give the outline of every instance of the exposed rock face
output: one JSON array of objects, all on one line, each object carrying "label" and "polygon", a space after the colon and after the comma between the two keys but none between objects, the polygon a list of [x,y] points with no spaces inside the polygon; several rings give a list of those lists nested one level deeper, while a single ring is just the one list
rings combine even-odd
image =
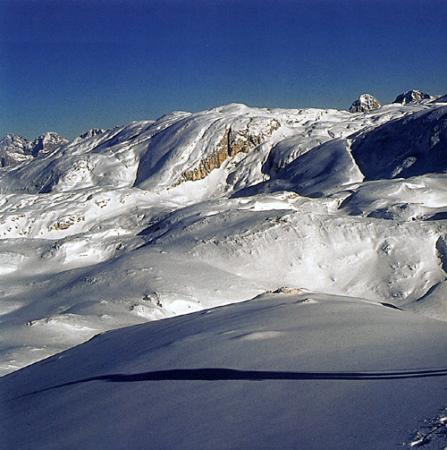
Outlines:
[{"label": "exposed rock face", "polygon": [[217,151],[199,163],[198,167],[184,172],[178,181],[178,184],[185,181],[194,181],[199,180],[204,178],[213,170],[220,167],[225,160],[229,157],[230,147],[229,142],[230,130],[227,130],[225,134],[219,143]]},{"label": "exposed rock face", "polygon": [[366,112],[374,110],[380,108],[381,106],[380,102],[373,96],[369,94],[361,94],[358,99],[353,102],[349,110],[349,111],[353,113],[362,112]]},{"label": "exposed rock face", "polygon": [[276,120],[272,119],[267,127],[262,132],[256,127],[251,128],[249,123],[245,129],[240,130],[236,130],[232,127],[228,128],[219,143],[216,151],[206,158],[199,162],[198,166],[190,170],[185,171],[181,176],[177,184],[187,181],[194,181],[203,179],[213,170],[220,167],[227,159],[232,158],[241,152],[246,153],[264,142],[267,138],[271,136],[274,131],[280,127],[280,123]]},{"label": "exposed rock face", "polygon": [[404,105],[408,104],[409,103],[417,103],[427,99],[431,99],[431,96],[429,94],[416,90],[409,90],[397,96],[393,103],[398,103]]}]

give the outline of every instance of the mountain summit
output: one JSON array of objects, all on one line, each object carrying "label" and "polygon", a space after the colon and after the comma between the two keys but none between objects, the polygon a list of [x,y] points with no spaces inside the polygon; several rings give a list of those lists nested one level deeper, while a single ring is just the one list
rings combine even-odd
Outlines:
[{"label": "mountain summit", "polygon": [[403,93],[399,94],[393,102],[394,103],[398,103],[404,105],[405,105],[409,103],[418,103],[424,100],[427,100],[432,98],[429,94],[422,92],[418,90],[410,90]]},{"label": "mountain summit", "polygon": [[29,144],[29,148],[32,155],[35,157],[39,155],[44,155],[49,153],[56,149],[56,148],[69,142],[67,139],[54,132],[47,132],[42,135],[38,137]]},{"label": "mountain summit", "polygon": [[351,104],[349,111],[353,113],[360,112],[366,112],[374,110],[380,108],[381,106],[380,102],[373,96],[369,94],[363,94]]}]

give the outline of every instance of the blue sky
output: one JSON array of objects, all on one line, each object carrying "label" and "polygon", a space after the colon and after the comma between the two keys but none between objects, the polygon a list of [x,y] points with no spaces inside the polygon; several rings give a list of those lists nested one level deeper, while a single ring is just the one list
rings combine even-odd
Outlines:
[{"label": "blue sky", "polygon": [[434,94],[447,94],[447,1],[429,0],[238,0],[167,0],[163,1],[119,0],[13,0],[0,0],[0,136],[11,131],[31,138],[49,129],[71,138],[92,127],[110,127],[135,120],[154,118],[173,110],[195,111],[231,102],[270,107],[328,107],[347,108],[355,97],[364,92],[370,92],[384,102],[391,101],[403,90],[418,88]]}]

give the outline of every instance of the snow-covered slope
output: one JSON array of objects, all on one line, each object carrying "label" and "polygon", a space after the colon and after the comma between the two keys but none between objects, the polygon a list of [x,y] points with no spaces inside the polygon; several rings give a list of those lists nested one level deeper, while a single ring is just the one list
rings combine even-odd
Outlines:
[{"label": "snow-covered slope", "polygon": [[432,172],[445,172],[447,168],[447,106],[440,106],[386,123],[372,131],[361,132],[354,140],[352,146],[353,156],[362,171],[368,179],[392,178],[401,177],[405,178]]},{"label": "snow-covered slope", "polygon": [[96,337],[87,343],[0,379],[0,445],[6,449],[143,449],[255,449],[264,448],[369,450],[410,448],[418,443],[427,449],[444,449],[447,397],[445,393],[447,346],[447,327],[444,323],[361,299],[289,291],[264,295],[247,302],[114,331]]},{"label": "snow-covered slope", "polygon": [[33,154],[29,142],[10,135],[3,141],[1,153],[16,161],[0,170],[0,371],[6,373],[84,341],[98,333],[120,327],[240,301],[284,286],[391,303],[446,321],[444,289],[447,269],[447,155],[446,108],[440,101],[384,105],[375,110],[355,113],[330,109],[264,109],[232,104],[197,113],[173,112],[154,121],[141,121],[108,130],[92,129],[68,143],[51,134],[41,140],[50,146]]}]

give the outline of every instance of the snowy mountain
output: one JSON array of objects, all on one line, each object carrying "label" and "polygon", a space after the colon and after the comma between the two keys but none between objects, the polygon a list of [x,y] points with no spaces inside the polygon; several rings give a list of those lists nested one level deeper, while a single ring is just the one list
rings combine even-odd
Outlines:
[{"label": "snowy mountain", "polygon": [[53,132],[47,132],[32,141],[30,141],[20,136],[13,134],[8,134],[0,140],[0,167],[15,166],[39,156],[47,155],[58,148],[68,143],[68,140]]},{"label": "snowy mountain", "polygon": [[[437,431],[442,408],[447,407],[443,386],[447,308],[447,108],[442,97],[421,101],[405,101],[381,106],[372,96],[362,95],[349,112],[330,109],[271,109],[232,104],[197,113],[173,112],[155,120],[141,121],[108,130],[92,129],[70,142],[51,132],[32,142],[11,134],[1,140],[0,203],[0,373],[14,372],[0,380],[0,389],[7,408],[2,423],[7,448],[260,448],[247,439],[257,433],[266,447],[297,448],[392,448],[412,443],[424,420]],[[124,412],[109,413],[126,401],[134,419],[110,430]],[[176,433],[160,432],[160,422],[170,420],[185,440],[181,447]],[[22,370],[16,370],[117,328],[121,328]],[[43,433],[42,419],[51,417],[55,432]],[[247,425],[246,433],[232,423],[233,411],[241,411],[236,421]],[[20,415],[26,409],[30,433],[19,433],[24,426]],[[242,404],[241,388],[248,389],[248,404]],[[252,301],[217,309],[209,309],[257,297]],[[71,417],[66,419],[60,410],[70,404]],[[439,438],[430,435],[432,448],[439,448]],[[218,445],[223,435],[231,437],[227,445]],[[178,398],[194,415],[178,408]],[[111,396],[111,382],[121,381]],[[314,422],[327,414],[323,427]],[[111,440],[96,440],[107,433]],[[198,436],[199,424],[207,432]]]},{"label": "snowy mountain", "polygon": [[92,128],[83,133],[79,136],[79,139],[85,139],[93,137],[101,134],[105,132],[106,130],[104,129]]},{"label": "snowy mountain", "polygon": [[68,140],[54,132],[46,132],[31,142],[29,145],[30,152],[34,157],[49,154],[57,148],[63,145],[68,143]]},{"label": "snowy mountain", "polygon": [[373,96],[369,94],[361,94],[352,104],[349,110],[352,113],[372,111],[381,107],[380,102]]},{"label": "snowy mountain", "polygon": [[393,103],[397,103],[405,105],[406,104],[416,102],[420,102],[424,100],[429,100],[432,98],[429,94],[416,90],[410,90],[403,93],[399,94],[396,98]]},{"label": "snowy mountain", "polygon": [[10,133],[12,134],[8,134],[0,140],[0,167],[13,166],[21,163],[32,158],[32,157],[29,153],[29,142],[24,138],[20,136]]}]

